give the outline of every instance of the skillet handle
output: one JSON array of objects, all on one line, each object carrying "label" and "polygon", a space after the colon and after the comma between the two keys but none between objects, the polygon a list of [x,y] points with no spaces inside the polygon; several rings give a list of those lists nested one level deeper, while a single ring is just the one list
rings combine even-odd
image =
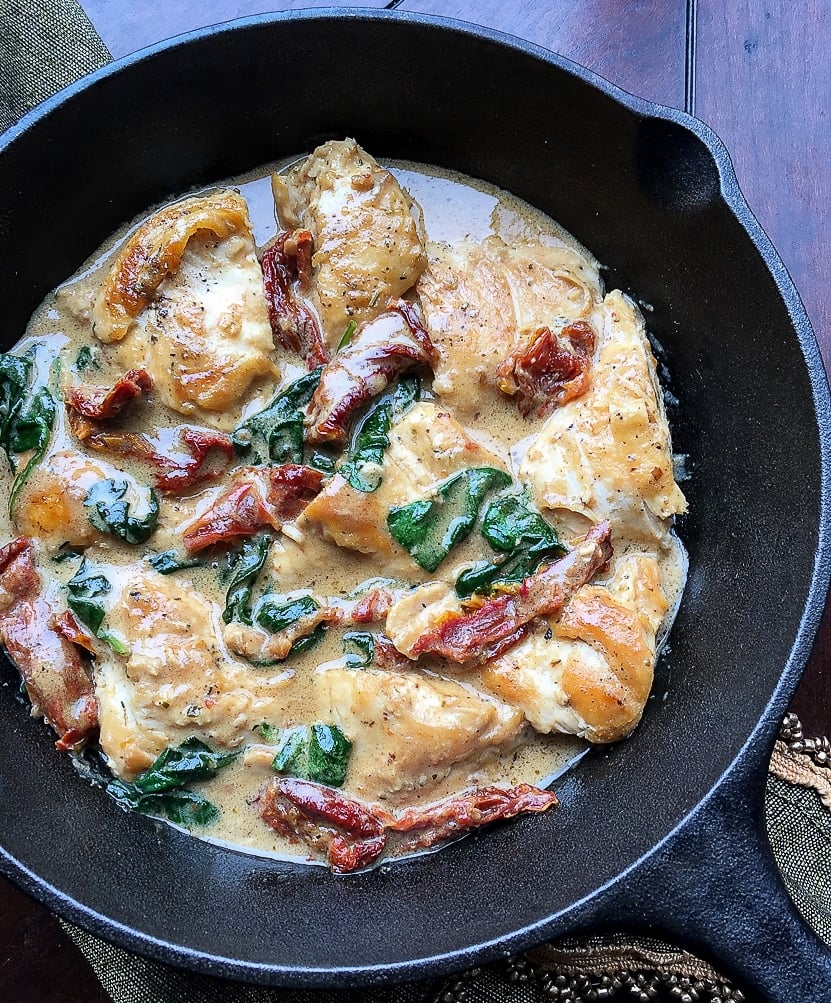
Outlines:
[{"label": "skillet handle", "polygon": [[733,979],[747,992],[748,1000],[769,1003],[831,1003],[831,951],[823,944],[791,902],[780,875],[766,833],[763,804],[766,770],[752,769],[753,777],[733,776],[682,830],[623,882],[622,897],[613,908],[627,910],[656,935],[669,933],[675,943],[685,943],[692,952],[709,959],[720,972]]}]

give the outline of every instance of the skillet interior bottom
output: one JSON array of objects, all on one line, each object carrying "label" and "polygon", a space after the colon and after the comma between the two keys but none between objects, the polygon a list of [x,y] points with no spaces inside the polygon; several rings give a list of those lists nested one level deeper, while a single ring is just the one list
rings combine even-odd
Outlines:
[{"label": "skillet interior bottom", "polygon": [[[803,313],[792,319],[770,270],[724,196],[736,199],[735,183],[700,138],[677,121],[652,116],[641,102],[621,102],[535,49],[426,22],[361,16],[262,18],[126,60],[39,115],[2,149],[0,287],[6,310],[6,348],[17,339],[37,302],[125,219],[170,195],[312,147],[329,136],[350,134],[379,155],[433,163],[495,182],[553,216],[610,266],[607,285],[635,291],[651,303],[650,326],[664,347],[679,405],[674,447],[691,455],[690,512],[680,530],[691,557],[687,592],[643,722],[633,739],[589,757],[560,786],[562,808],[548,816],[518,820],[429,855],[338,880],[322,869],[278,863],[207,845],[143,816],[123,814],[103,793],[82,781],[7,690],[0,706],[0,787],[5,808],[1,831],[6,870],[30,890],[87,928],[162,959],[249,980],[317,985],[418,976],[463,965],[568,929],[570,910],[651,850],[712,789],[762,717],[787,664],[786,680],[769,715],[792,693],[807,652],[805,635],[790,658],[811,589],[820,540],[823,461],[809,371],[798,338],[811,339]],[[62,182],[53,182],[59,156]]]}]

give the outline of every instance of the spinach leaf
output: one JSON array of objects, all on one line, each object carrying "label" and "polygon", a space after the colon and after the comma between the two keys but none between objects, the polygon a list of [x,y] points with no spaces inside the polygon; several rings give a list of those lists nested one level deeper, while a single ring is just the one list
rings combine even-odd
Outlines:
[{"label": "spinach leaf", "polygon": [[91,368],[97,370],[101,369],[96,352],[92,347],[84,345],[80,348],[77,354],[73,367],[78,372],[83,372]]},{"label": "spinach leaf", "polygon": [[144,543],[151,535],[157,524],[159,512],[159,501],[155,491],[150,487],[146,515],[139,518],[131,514],[131,503],[124,499],[130,485],[127,480],[105,479],[94,484],[87,493],[84,503],[90,523],[97,529],[121,539],[132,545]]},{"label": "spinach leaf", "polygon": [[285,729],[279,742],[271,767],[278,772],[289,773],[296,776],[306,777],[308,756],[308,728],[304,726],[300,726],[293,728]]},{"label": "spinach leaf", "polygon": [[15,462],[12,454],[17,451],[13,448],[17,415],[22,405],[28,386],[33,363],[31,356],[20,357],[9,354],[0,354],[0,444],[7,454],[13,470],[15,469]]},{"label": "spinach leaf", "polygon": [[255,728],[265,743],[276,745],[279,741],[282,733],[281,729],[274,726],[267,722],[263,721]]},{"label": "spinach leaf", "polygon": [[34,396],[25,402],[18,415],[18,422],[16,444],[20,453],[32,448],[33,453],[24,469],[17,474],[13,483],[9,498],[9,512],[11,516],[20,493],[32,471],[44,456],[50,439],[56,413],[56,405],[53,396],[46,387],[42,387]]},{"label": "spinach leaf", "polygon": [[105,611],[100,599],[111,591],[112,586],[108,579],[94,568],[87,559],[83,558],[76,572],[67,583],[67,604],[79,619],[83,623],[97,636],[105,616]]},{"label": "spinach leaf", "polygon": [[[309,596],[303,596],[280,603],[274,595],[264,595],[258,603],[254,613],[254,622],[272,633],[276,633],[290,626],[302,617],[315,612],[319,607],[318,603]],[[325,623],[319,623],[307,636],[299,638],[292,644],[289,655],[301,653],[313,647],[323,638],[326,628]]]},{"label": "spinach leaf", "polygon": [[335,458],[322,450],[314,449],[307,462],[309,466],[325,474],[332,474],[335,470]]},{"label": "spinach leaf", "polygon": [[375,639],[373,634],[369,632],[351,631],[344,634],[342,640],[345,656],[345,665],[349,668],[364,668],[371,664],[374,658],[375,650]]},{"label": "spinach leaf", "polygon": [[353,488],[364,493],[370,493],[376,490],[381,482],[381,466],[385,452],[389,445],[389,433],[393,424],[399,420],[420,397],[420,383],[416,377],[406,376],[400,379],[393,391],[382,396],[372,405],[357,427],[349,456],[341,466],[339,472]]},{"label": "spinach leaf", "polygon": [[310,727],[300,726],[283,730],[271,767],[277,772],[284,773],[333,787],[341,787],[346,777],[352,744],[337,725],[316,723]]},{"label": "spinach leaf", "polygon": [[172,821],[185,825],[192,824],[207,825],[219,816],[219,810],[213,804],[194,792],[183,788],[185,784],[213,778],[218,770],[230,764],[238,753],[217,753],[196,738],[190,738],[177,747],[170,747],[160,754],[151,766],[131,783],[113,779],[107,786],[107,790],[122,807],[146,813],[163,814]]},{"label": "spinach leaf", "polygon": [[142,795],[133,790],[131,785],[115,779],[106,787],[110,794],[123,808],[144,813],[164,816],[173,822],[186,827],[192,825],[206,826],[219,819],[220,811],[214,804],[195,792],[184,789],[149,795]]},{"label": "spinach leaf", "polygon": [[74,559],[83,556],[83,550],[64,544],[63,544],[56,554],[53,555],[51,559],[54,563],[64,563],[65,561]]},{"label": "spinach leaf", "polygon": [[313,724],[311,730],[308,753],[308,774],[311,781],[334,787],[340,787],[345,781],[352,744],[337,725]]},{"label": "spinach leaf", "polygon": [[[3,353],[0,357],[0,445],[6,453],[13,471],[17,471],[16,454],[33,451],[32,455],[23,470],[17,472],[9,497],[9,514],[12,514],[21,490],[35,466],[40,462],[47,448],[56,416],[56,402],[50,390],[44,384],[29,394],[29,383],[34,365],[32,354],[21,357]],[[50,370],[50,376],[54,373],[58,364],[56,359]]]},{"label": "spinach leaf", "polygon": [[273,633],[277,633],[293,624],[302,617],[310,615],[320,608],[318,604],[311,596],[302,596],[280,603],[271,595],[266,595],[258,602],[254,619],[258,625]]},{"label": "spinach leaf", "polygon": [[294,642],[291,649],[290,654],[298,654],[309,650],[319,643],[324,637],[326,630],[326,625],[321,623],[307,636]]},{"label": "spinach leaf", "polygon": [[148,557],[149,564],[159,573],[163,575],[168,575],[178,571],[203,566],[203,562],[199,558],[193,557],[182,557],[174,548],[166,551],[155,554]]},{"label": "spinach leaf", "polygon": [[257,578],[263,567],[272,542],[270,537],[263,535],[244,541],[239,551],[234,556],[230,571],[230,579],[223,619],[226,624],[236,620],[251,626],[251,611],[250,606],[252,591]]},{"label": "spinach leaf", "polygon": [[491,489],[507,487],[512,482],[508,474],[495,468],[482,467],[463,470],[442,483],[437,489],[435,499],[419,500],[406,505],[392,508],[387,517],[388,528],[393,538],[407,550],[420,566],[429,572],[434,572],[454,546],[469,535],[478,515],[479,509],[486,495]]},{"label": "spinach leaf", "polygon": [[537,512],[531,508],[527,493],[505,495],[489,504],[483,519],[482,533],[492,548],[507,555],[503,560],[494,562],[480,561],[460,574],[456,582],[456,592],[462,598],[475,592],[487,594],[497,586],[520,582],[535,573],[544,558],[561,554],[565,552],[555,529]]},{"label": "spinach leaf", "polygon": [[303,463],[303,430],[304,416],[301,409],[309,403],[319,382],[323,367],[321,366],[295,381],[277,395],[265,409],[249,418],[238,427],[231,438],[238,453],[250,453],[250,462],[254,464],[275,463]]},{"label": "spinach leaf", "polygon": [[518,583],[535,573],[544,557],[551,552],[545,551],[537,552],[520,550],[501,562],[479,561],[459,574],[455,584],[456,593],[462,599],[474,593],[488,594],[498,586]]},{"label": "spinach leaf", "polygon": [[211,779],[219,769],[228,765],[238,756],[236,752],[227,753],[217,752],[195,737],[191,737],[177,747],[170,746],[160,754],[149,768],[133,781],[133,786],[144,795],[174,789],[190,782]]},{"label": "spinach leaf", "polygon": [[541,514],[531,508],[526,492],[508,494],[496,499],[488,506],[483,519],[482,534],[495,550],[510,553],[521,547],[525,549],[562,549],[556,529],[544,520]]},{"label": "spinach leaf", "polygon": [[86,558],[82,558],[80,565],[74,575],[67,583],[67,604],[81,622],[87,626],[95,636],[107,643],[116,653],[125,656],[130,654],[130,649],[122,639],[111,631],[102,629],[105,613],[103,604],[100,600],[111,591],[112,586],[108,579],[95,568]]}]

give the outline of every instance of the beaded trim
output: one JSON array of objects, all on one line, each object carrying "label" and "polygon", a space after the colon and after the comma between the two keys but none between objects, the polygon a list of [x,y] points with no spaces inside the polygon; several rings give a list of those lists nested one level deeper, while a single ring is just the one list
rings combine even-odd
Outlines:
[{"label": "beaded trim", "polygon": [[[492,966],[489,971],[511,985],[526,987],[536,996],[559,1003],[596,1003],[613,1000],[646,1003],[668,998],[679,1003],[744,1003],[746,996],[705,962],[686,952],[658,940],[613,935],[604,937],[570,938],[546,945]],[[770,763],[770,773],[790,783],[814,789],[826,807],[831,811],[831,743],[828,738],[805,738],[801,724],[796,714],[788,713],[783,720]],[[475,984],[484,971],[476,968],[448,980],[435,998],[435,1003],[468,1003],[479,998]]]},{"label": "beaded trim", "polygon": [[795,714],[788,714],[784,721],[770,761],[770,773],[779,778],[792,784],[813,789],[820,798],[824,806],[831,811],[831,745],[828,738],[812,739],[804,738],[801,724]]}]

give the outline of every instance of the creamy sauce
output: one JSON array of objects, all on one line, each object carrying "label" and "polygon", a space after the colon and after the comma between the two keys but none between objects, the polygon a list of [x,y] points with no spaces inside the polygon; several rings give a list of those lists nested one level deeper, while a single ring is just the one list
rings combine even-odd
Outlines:
[{"label": "creamy sauce", "polygon": [[[222,555],[210,557],[204,566],[177,572],[165,580],[171,590],[196,594],[207,607],[215,630],[206,657],[231,670],[234,680],[256,694],[246,706],[246,727],[229,729],[226,723],[202,725],[207,706],[196,699],[188,713],[206,740],[243,750],[236,762],[198,789],[222,810],[218,821],[194,833],[256,853],[307,857],[306,847],[282,839],[262,821],[255,807],[259,792],[272,776],[273,747],[265,745],[256,728],[263,721],[280,728],[321,721],[319,673],[343,664],[342,636],[348,628],[330,627],[320,644],[271,668],[254,668],[228,648],[221,630],[227,583],[221,580]],[[598,263],[553,221],[503,191],[456,174],[414,164],[397,162],[387,165],[420,206],[429,238],[435,242],[482,241],[496,234],[508,244],[526,241],[573,249],[594,272]],[[301,515],[273,544],[257,590],[288,595],[310,593],[343,602],[373,576],[401,578],[410,586],[439,579],[452,583],[460,570],[486,554],[475,530],[435,574],[426,573],[401,552],[385,561],[334,545]],[[36,344],[43,358],[61,356],[64,381],[111,386],[126,367],[118,354],[94,339],[90,321],[92,301],[116,253],[138,224],[127,226],[37,310],[16,353]],[[544,784],[574,763],[588,746],[574,736],[539,734],[525,724],[512,741],[428,774],[412,785],[375,794],[392,808],[433,802],[461,790],[490,785]],[[207,509],[227,487],[227,479],[180,498],[162,497],[159,527],[147,543],[136,547],[100,535],[86,547],[86,560],[102,565],[113,587],[104,602],[107,619],[116,633],[127,632],[131,595],[128,583],[145,556],[177,546],[182,528]],[[516,477],[537,426],[520,416],[513,399],[482,395],[482,404],[464,421],[468,433]],[[277,233],[269,167],[224,183],[239,190],[248,202],[255,241],[260,248]],[[654,547],[670,612],[661,633],[665,633],[683,589],[686,566],[684,550],[673,534],[665,530]],[[114,425],[154,436],[162,446],[172,442],[183,417],[162,407],[141,407]],[[211,426],[230,432],[274,397],[275,381],[267,377],[257,380],[241,404],[211,416]],[[61,525],[44,532],[40,572],[45,580],[62,587],[78,569],[77,559],[54,564],[49,558],[61,544]],[[79,449],[60,406],[45,468],[59,456]],[[146,484],[147,467],[105,454],[90,454],[91,462],[102,465],[106,477],[114,467]],[[0,518],[4,540],[18,535],[40,485],[37,473],[24,493],[17,527]],[[368,729],[352,736],[354,757],[370,762],[383,753]],[[580,515],[560,512],[556,522],[567,540],[582,534],[588,524]],[[92,348],[100,367],[81,373],[72,370],[80,346]],[[102,645],[98,672],[123,672],[123,659]],[[641,540],[616,539],[616,561],[645,549]],[[283,367],[282,386],[303,374],[302,368]],[[184,686],[172,667],[164,685]],[[0,481],[8,496],[12,476],[3,469]],[[476,693],[475,684],[459,672],[460,684]],[[187,721],[176,733],[178,741],[187,736]],[[352,790],[348,773],[344,790]]]}]

